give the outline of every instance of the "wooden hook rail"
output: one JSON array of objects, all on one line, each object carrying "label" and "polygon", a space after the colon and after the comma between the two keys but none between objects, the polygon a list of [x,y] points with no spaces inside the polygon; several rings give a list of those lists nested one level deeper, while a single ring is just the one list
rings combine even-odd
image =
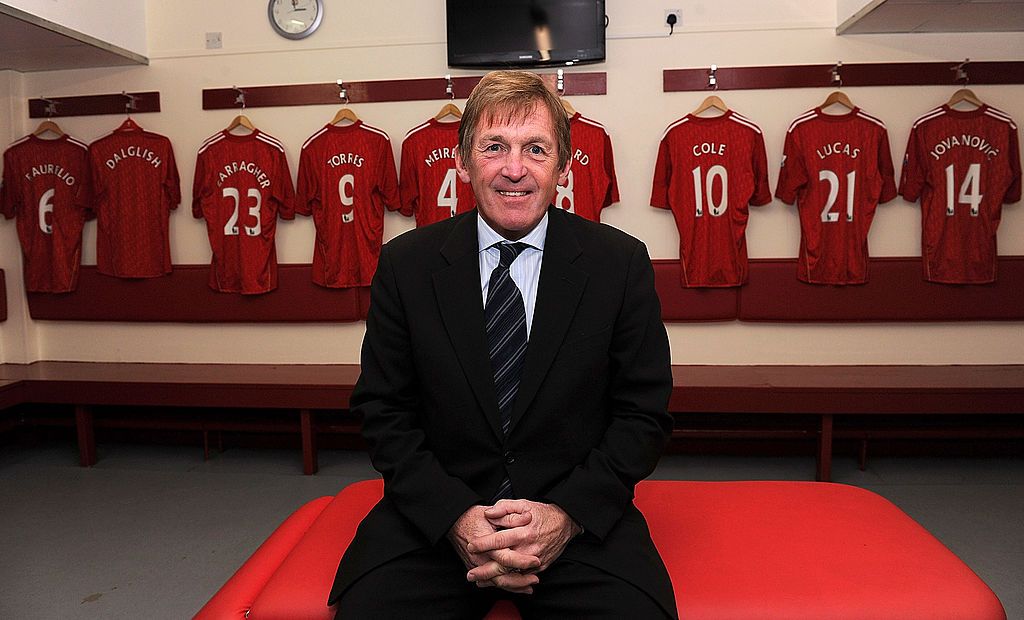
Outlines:
[{"label": "wooden hook rail", "polygon": [[[243,107],[239,99],[240,91],[244,96],[245,108],[281,106],[293,106],[346,103],[390,102],[424,100],[445,100],[453,98],[466,98],[482,76],[459,76],[450,79],[452,95],[448,93],[449,82],[445,77],[354,82],[283,85],[261,86],[246,86],[210,89],[203,89],[203,110],[224,109],[238,109]],[[585,73],[564,73],[562,95],[602,95],[607,93],[606,72],[589,72]],[[556,86],[557,74],[542,74],[542,78],[554,90]],[[346,101],[341,98],[341,88],[345,91]]]},{"label": "wooden hook rail", "polygon": [[663,71],[663,92],[763,89],[830,87],[947,85],[951,86],[1005,84],[1024,84],[1024,61],[971,62],[842,63],[834,64],[745,67],[712,67],[680,69],[667,69]]},{"label": "wooden hook rail", "polygon": [[[29,99],[29,118],[65,117],[97,115],[154,112],[160,112],[160,93],[156,91],[120,93],[94,95]],[[131,108],[125,107],[134,104]]]}]

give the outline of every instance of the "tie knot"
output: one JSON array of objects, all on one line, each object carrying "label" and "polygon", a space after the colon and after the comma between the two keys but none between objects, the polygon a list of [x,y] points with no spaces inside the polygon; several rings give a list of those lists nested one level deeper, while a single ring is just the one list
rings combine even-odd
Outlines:
[{"label": "tie knot", "polygon": [[518,242],[513,243],[507,242],[499,242],[496,246],[500,251],[499,265],[507,270],[518,256],[528,245],[524,243]]}]

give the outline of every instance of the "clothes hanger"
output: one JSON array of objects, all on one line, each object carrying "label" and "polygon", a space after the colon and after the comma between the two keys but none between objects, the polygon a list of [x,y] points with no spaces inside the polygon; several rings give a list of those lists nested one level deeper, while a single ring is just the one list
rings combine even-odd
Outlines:
[{"label": "clothes hanger", "polygon": [[124,91],[122,91],[122,95],[127,98],[125,109],[126,118],[117,129],[119,131],[138,131],[142,129],[131,117],[131,113],[135,108],[136,96],[131,95]]},{"label": "clothes hanger", "polygon": [[842,105],[852,112],[856,107],[845,93],[839,90],[836,90],[829,94],[823,103],[819,106],[822,110],[834,104],[838,104]]},{"label": "clothes hanger", "polygon": [[704,99],[702,103],[690,114],[694,116],[697,116],[710,109],[714,108],[722,112],[723,114],[729,111],[728,107],[721,98],[716,95],[710,95]]},{"label": "clothes hanger", "polygon": [[439,121],[447,116],[452,116],[458,119],[462,119],[462,111],[455,105],[451,103],[446,103],[433,118]]},{"label": "clothes hanger", "polygon": [[47,132],[55,133],[58,138],[63,136],[65,133],[56,123],[51,120],[43,120],[32,134],[38,138]]},{"label": "clothes hanger", "polygon": [[961,88],[953,93],[946,105],[951,108],[958,103],[964,102],[972,104],[976,107],[981,107],[985,104],[969,88]]},{"label": "clothes hanger", "polygon": [[574,116],[578,113],[577,111],[568,100],[564,98],[560,98],[561,104],[566,113],[570,117]]},{"label": "clothes hanger", "polygon": [[224,131],[228,133],[237,128],[242,127],[246,129],[251,133],[256,131],[256,128],[252,122],[244,115],[237,115],[226,128]]},{"label": "clothes hanger", "polygon": [[336,125],[343,121],[348,121],[351,123],[355,123],[359,121],[359,118],[353,110],[347,107],[343,107],[335,114],[330,123],[332,125]]}]

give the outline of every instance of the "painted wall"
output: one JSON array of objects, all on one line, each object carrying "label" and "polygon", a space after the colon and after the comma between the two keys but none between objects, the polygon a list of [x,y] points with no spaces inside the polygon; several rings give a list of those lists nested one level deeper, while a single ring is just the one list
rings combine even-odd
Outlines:
[{"label": "painted wall", "polygon": [[[609,3],[608,62],[579,69],[608,72],[608,95],[570,98],[583,114],[604,123],[613,140],[622,202],[605,210],[603,220],[643,239],[656,259],[678,257],[678,237],[670,213],[647,206],[659,138],[667,125],[696,107],[704,97],[698,93],[662,93],[662,69],[687,67],[899,61],[1024,60],[1024,34],[915,35],[835,37],[836,4],[814,0],[763,2],[748,0],[727,3],[688,1],[671,3],[683,11],[683,24],[670,39],[663,24],[665,3],[641,0]],[[301,42],[287,41],[274,35],[266,21],[264,2],[243,10],[235,2],[185,0],[147,3],[150,66],[25,74],[19,97],[38,92],[68,95],[159,89],[163,112],[136,117],[144,127],[172,138],[186,196],[190,196],[195,154],[204,139],[227,125],[234,112],[201,110],[201,90],[206,87],[437,77],[470,73],[446,68],[444,4],[441,0],[396,0],[386,3],[329,3],[320,32]],[[1024,324],[991,323],[846,325],[818,324],[782,325],[733,323],[669,325],[675,364],[1024,363]],[[13,315],[2,329],[4,361],[63,360],[305,363],[357,362],[363,324],[249,325],[104,324],[34,321]],[[826,89],[720,92],[728,105],[756,121],[764,131],[774,189],[785,132],[792,119],[825,99]],[[950,87],[846,88],[852,100],[887,123],[897,169],[913,119],[950,97]],[[285,143],[294,176],[302,142],[332,117],[338,105],[249,109],[252,122]],[[798,249],[799,227],[795,209],[777,201],[752,211],[747,241],[752,257],[794,257]],[[880,207],[869,238],[875,256],[914,256],[920,253],[919,209],[898,199]],[[354,105],[361,119],[390,133],[397,158],[404,133],[435,113],[442,101]],[[172,256],[175,263],[207,263],[210,255],[204,222],[193,220],[187,200],[171,218]],[[278,256],[281,263],[308,263],[312,254],[313,226],[308,217],[278,224]],[[8,271],[9,304],[21,304],[20,259],[12,245],[13,224],[0,225],[0,266]],[[1001,254],[1024,254],[1024,205],[1006,207],[998,240]],[[1024,86],[975,87],[982,98],[1024,122]],[[62,128],[90,142],[118,126],[119,116],[61,119]],[[384,220],[387,239],[413,227],[412,220],[389,212]],[[86,226],[84,262],[95,263],[95,223]],[[202,48],[206,31],[222,31],[224,48],[209,52]],[[17,136],[32,130],[34,125],[23,111],[13,117]],[[202,21],[187,17],[202,12]]]},{"label": "painted wall", "polygon": [[[138,54],[145,56],[147,52],[146,2],[142,0],[5,0],[5,4],[79,32]],[[164,2],[164,10],[171,11],[177,4],[173,2]]]}]

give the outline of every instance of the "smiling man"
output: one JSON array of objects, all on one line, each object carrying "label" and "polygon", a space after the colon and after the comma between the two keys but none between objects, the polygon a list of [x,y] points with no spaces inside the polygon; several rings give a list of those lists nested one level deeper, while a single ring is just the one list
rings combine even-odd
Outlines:
[{"label": "smiling man", "polygon": [[339,567],[329,604],[338,603],[338,618],[481,618],[503,597],[517,606],[524,618],[676,618],[670,580],[632,498],[635,484],[652,472],[672,427],[666,408],[671,386],[669,351],[646,246],[629,235],[551,207],[557,184],[566,178],[570,164],[569,124],[558,99],[535,74],[500,70],[484,77],[470,96],[460,129],[456,167],[461,178],[472,185],[478,209],[400,236],[384,246],[372,287],[360,378],[350,404],[361,415],[373,465],[385,479],[385,496],[363,520]]}]

